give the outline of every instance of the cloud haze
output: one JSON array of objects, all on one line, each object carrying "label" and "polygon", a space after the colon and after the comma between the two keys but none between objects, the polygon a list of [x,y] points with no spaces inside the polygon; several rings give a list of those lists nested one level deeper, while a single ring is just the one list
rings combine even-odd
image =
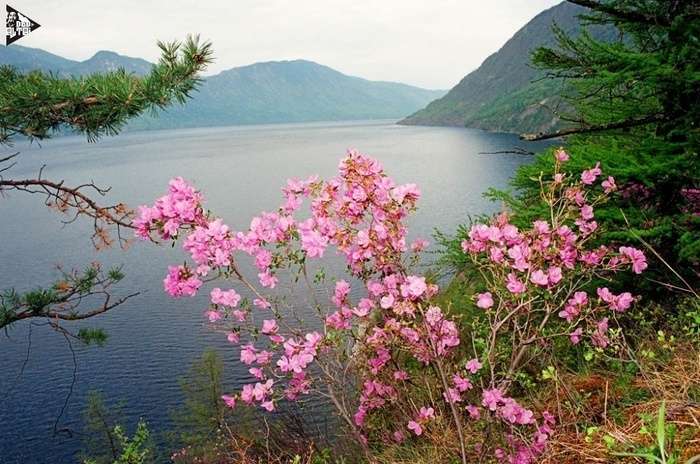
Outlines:
[{"label": "cloud haze", "polygon": [[153,60],[159,56],[155,41],[182,38],[188,33],[198,33],[213,42],[216,62],[211,68],[211,73],[260,61],[302,58],[325,64],[345,73],[375,80],[391,80],[431,88],[449,88],[496,50],[515,32],[540,11],[557,4],[559,0],[218,0],[209,1],[157,0],[148,1],[122,0],[117,2],[98,0],[35,0],[15,2],[11,5],[43,26],[20,41],[20,45],[41,48],[71,59],[85,60],[101,48]]}]

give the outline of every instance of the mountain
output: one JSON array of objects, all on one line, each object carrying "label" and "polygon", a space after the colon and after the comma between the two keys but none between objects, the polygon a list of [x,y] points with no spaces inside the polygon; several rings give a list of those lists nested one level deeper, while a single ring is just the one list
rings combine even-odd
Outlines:
[{"label": "mountain", "polygon": [[208,126],[231,124],[243,124],[366,119],[399,118],[411,113],[435,98],[443,95],[445,91],[434,91],[391,82],[370,81],[356,77],[348,76],[330,68],[310,61],[295,60],[266,62],[230,69],[205,80],[199,91],[184,107],[175,106],[167,109],[156,118],[149,118],[143,123],[159,125],[164,123],[170,127],[186,127],[195,124]]},{"label": "mountain", "polygon": [[[199,89],[185,105],[176,105],[159,112],[157,116],[147,115],[130,122],[129,129],[151,129],[315,121],[402,118],[445,94],[440,90],[429,90],[393,82],[373,81],[346,75],[328,67],[306,60],[264,62],[230,69],[204,79]],[[146,74],[153,64],[139,58],[131,58],[107,51],[100,51],[91,58],[81,62],[66,59],[39,49],[11,45],[7,47],[0,47],[0,64],[10,64],[25,72],[36,69],[55,72],[63,76],[88,74],[94,72],[112,71],[121,67],[130,72],[140,75]]]},{"label": "mountain", "polygon": [[[566,32],[574,35],[580,33],[581,29],[578,16],[589,10],[566,1],[537,15],[504,44],[502,48],[487,58],[479,68],[467,75],[443,97],[432,102],[424,108],[403,120],[399,124],[423,125],[465,126],[503,132],[542,132],[556,127],[561,123],[550,109],[558,104],[563,82],[550,79],[539,80],[543,73],[530,65],[530,53],[539,46],[555,46],[556,42],[551,27],[555,23]],[[613,27],[597,26],[588,28],[594,38],[613,40],[618,33]]]},{"label": "mountain", "polygon": [[51,71],[61,76],[82,75],[98,72],[107,72],[121,68],[138,75],[145,75],[153,65],[147,61],[139,58],[128,57],[109,51],[100,51],[86,61],[75,61],[58,56],[40,49],[26,47],[13,44],[9,46],[0,46],[0,64],[12,65],[20,71],[25,73],[34,70]]}]

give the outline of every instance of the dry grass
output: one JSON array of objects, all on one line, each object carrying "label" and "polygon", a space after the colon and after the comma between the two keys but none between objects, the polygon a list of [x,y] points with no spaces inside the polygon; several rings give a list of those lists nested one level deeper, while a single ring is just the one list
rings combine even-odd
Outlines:
[{"label": "dry grass", "polygon": [[[627,458],[620,458],[613,455],[603,439],[606,435],[614,439],[616,450],[642,445],[651,445],[656,438],[643,432],[645,424],[643,417],[656,417],[663,401],[666,405],[666,425],[674,424],[676,428],[675,448],[681,452],[682,462],[700,453],[700,404],[697,400],[700,390],[700,352],[691,346],[677,347],[669,362],[662,365],[644,366],[643,372],[634,379],[632,387],[650,392],[650,398],[625,406],[629,391],[611,386],[615,384],[615,379],[599,375],[568,379],[564,382],[572,389],[559,389],[562,395],[577,396],[579,400],[583,399],[581,412],[589,423],[597,424],[599,428],[595,434],[588,435],[586,431],[574,426],[581,423],[580,416],[577,421],[571,412],[564,413],[561,431],[551,441],[547,453],[540,462],[558,464],[592,462],[636,462]],[[608,413],[616,407],[622,420],[613,421]],[[650,432],[654,434],[654,428],[650,427]]]}]

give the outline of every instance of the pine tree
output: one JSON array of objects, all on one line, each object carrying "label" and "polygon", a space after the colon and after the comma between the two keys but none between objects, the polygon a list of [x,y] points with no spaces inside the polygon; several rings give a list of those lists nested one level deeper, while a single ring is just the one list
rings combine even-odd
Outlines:
[{"label": "pine tree", "polygon": [[[654,281],[636,282],[650,294],[663,294],[664,284],[682,287],[697,286],[700,260],[700,165],[698,157],[700,137],[700,4],[697,0],[568,0],[591,10],[580,18],[583,24],[613,24],[619,31],[619,39],[612,42],[597,41],[586,33],[572,38],[554,26],[559,46],[538,48],[532,56],[534,65],[545,70],[550,78],[566,79],[572,90],[566,97],[574,112],[561,116],[570,126],[559,131],[547,134],[526,134],[523,139],[538,140],[567,136],[567,149],[574,155],[567,168],[574,174],[600,160],[606,173],[615,176],[620,189],[618,200],[599,210],[597,220],[607,232],[603,239],[608,242],[636,240],[648,244],[659,254],[651,277]],[[551,171],[551,153],[539,155],[534,163],[519,170],[513,182],[520,195],[509,196],[502,192],[491,192],[492,196],[506,200],[514,209],[520,221],[529,222],[541,211],[536,178]],[[665,261],[682,276],[676,276],[661,260]]]}]

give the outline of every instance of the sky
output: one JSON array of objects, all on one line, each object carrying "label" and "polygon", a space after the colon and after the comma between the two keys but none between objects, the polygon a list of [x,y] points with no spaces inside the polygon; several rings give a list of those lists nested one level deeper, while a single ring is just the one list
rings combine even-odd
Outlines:
[{"label": "sky", "polygon": [[212,41],[216,60],[206,74],[214,74],[233,67],[271,60],[307,59],[329,66],[344,73],[374,80],[396,81],[428,88],[449,89],[502,46],[513,34],[541,11],[557,4],[562,0],[197,0],[14,0],[12,6],[42,26],[19,41],[20,45],[39,48],[75,60],[86,60],[99,50],[109,50],[154,61],[159,57],[156,41],[182,39],[189,33],[199,33],[202,37]]}]

